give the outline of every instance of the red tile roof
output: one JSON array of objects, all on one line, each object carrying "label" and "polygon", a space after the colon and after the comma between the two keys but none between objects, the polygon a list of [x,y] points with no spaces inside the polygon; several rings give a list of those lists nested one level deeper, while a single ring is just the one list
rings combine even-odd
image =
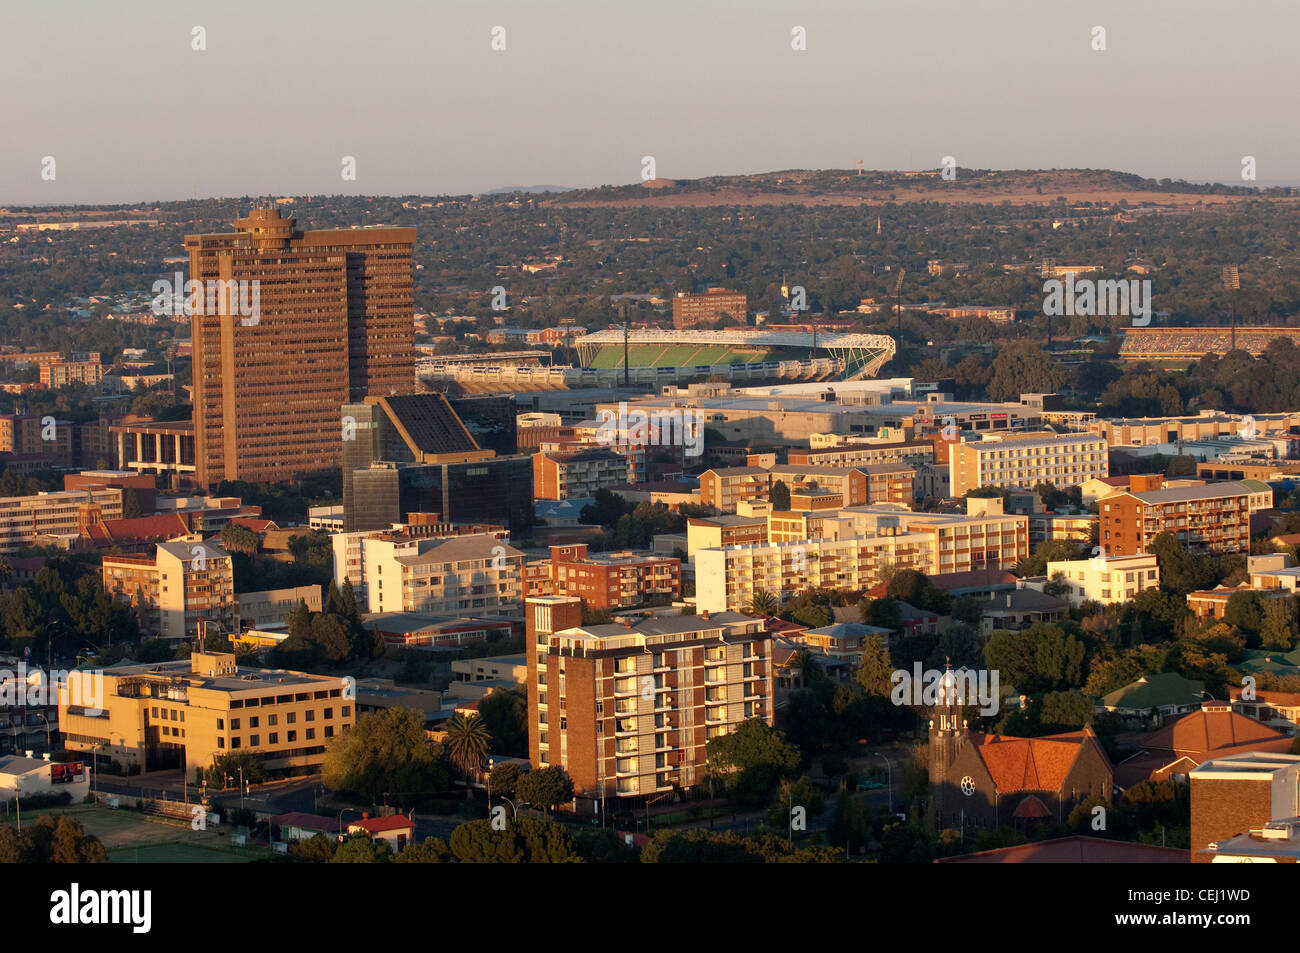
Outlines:
[{"label": "red tile roof", "polygon": [[394,815],[389,817],[371,818],[353,821],[348,824],[349,832],[355,828],[361,828],[373,835],[382,832],[404,830],[413,830],[415,825],[411,819],[402,815]]},{"label": "red tile roof", "polygon": [[1222,702],[1217,706],[1190,713],[1154,732],[1144,742],[1143,747],[1152,750],[1169,750],[1182,754],[1207,755],[1225,748],[1282,740],[1288,741],[1279,733],[1227,707],[1227,703]]},{"label": "red tile roof", "polygon": [[273,520],[248,517],[234,517],[229,522],[243,526],[255,532],[266,532],[270,530],[280,529]]},{"label": "red tile roof", "polygon": [[132,542],[147,542],[170,539],[188,534],[191,529],[179,514],[166,514],[107,520],[103,520],[87,528],[86,534],[96,545],[107,546]]},{"label": "red tile roof", "polygon": [[1022,738],[992,735],[971,735],[976,751],[986,766],[1000,796],[1022,791],[1060,791],[1069,772],[1085,745],[1093,744],[1104,759],[1105,755],[1089,727],[1081,731],[1036,738]]}]

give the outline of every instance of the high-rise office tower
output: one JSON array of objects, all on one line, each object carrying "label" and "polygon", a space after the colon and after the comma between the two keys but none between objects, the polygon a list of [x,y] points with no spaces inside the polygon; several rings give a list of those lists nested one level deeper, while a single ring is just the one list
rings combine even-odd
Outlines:
[{"label": "high-rise office tower", "polygon": [[213,487],[222,480],[281,481],[341,465],[341,405],[370,396],[413,392],[415,387],[412,251],[416,232],[410,228],[377,228],[301,232],[276,209],[255,209],[229,233],[186,236],[191,279],[200,283],[191,299],[192,319],[196,483]]}]

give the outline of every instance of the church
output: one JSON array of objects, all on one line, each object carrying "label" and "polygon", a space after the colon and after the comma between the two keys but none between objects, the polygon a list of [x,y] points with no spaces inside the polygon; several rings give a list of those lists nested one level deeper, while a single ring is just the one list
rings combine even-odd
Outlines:
[{"label": "church", "polygon": [[966,724],[957,680],[949,669],[940,681],[929,731],[930,786],[938,828],[989,829],[1005,826],[1024,830],[1036,822],[1063,823],[1077,803],[1095,794],[1110,803],[1113,786],[1113,768],[1090,725],[1070,733],[1032,738],[1009,737],[970,731]]}]

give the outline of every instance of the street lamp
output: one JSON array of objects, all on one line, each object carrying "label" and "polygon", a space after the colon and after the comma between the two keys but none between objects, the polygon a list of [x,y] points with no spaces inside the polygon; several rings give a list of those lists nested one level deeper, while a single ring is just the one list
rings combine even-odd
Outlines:
[{"label": "street lamp", "polygon": [[892,765],[888,758],[882,753],[877,752],[877,756],[884,760],[887,766],[888,793],[889,805],[889,813],[893,815],[892,806]]}]

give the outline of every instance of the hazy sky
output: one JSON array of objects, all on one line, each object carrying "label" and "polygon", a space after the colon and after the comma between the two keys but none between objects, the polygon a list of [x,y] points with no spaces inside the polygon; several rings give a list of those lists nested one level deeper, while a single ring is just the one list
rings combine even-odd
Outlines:
[{"label": "hazy sky", "polygon": [[[660,178],[810,168],[936,168],[950,154],[961,168],[1112,168],[1150,176],[1239,182],[1243,155],[1257,158],[1259,184],[1300,181],[1300,124],[1296,116],[1300,4],[1292,0],[694,0],[221,0],[0,0],[0,204],[140,201],[237,195],[467,193],[505,186],[626,184],[640,179],[642,156],[654,155]],[[344,155],[356,158],[356,181],[340,178]],[[807,50],[791,50],[793,27],[805,27]],[[1094,26],[1105,27],[1106,51],[1092,50]],[[206,51],[191,49],[195,26],[206,30]],[[55,158],[55,181],[41,179],[44,156]],[[505,27],[506,50],[491,49],[495,26]]]}]

